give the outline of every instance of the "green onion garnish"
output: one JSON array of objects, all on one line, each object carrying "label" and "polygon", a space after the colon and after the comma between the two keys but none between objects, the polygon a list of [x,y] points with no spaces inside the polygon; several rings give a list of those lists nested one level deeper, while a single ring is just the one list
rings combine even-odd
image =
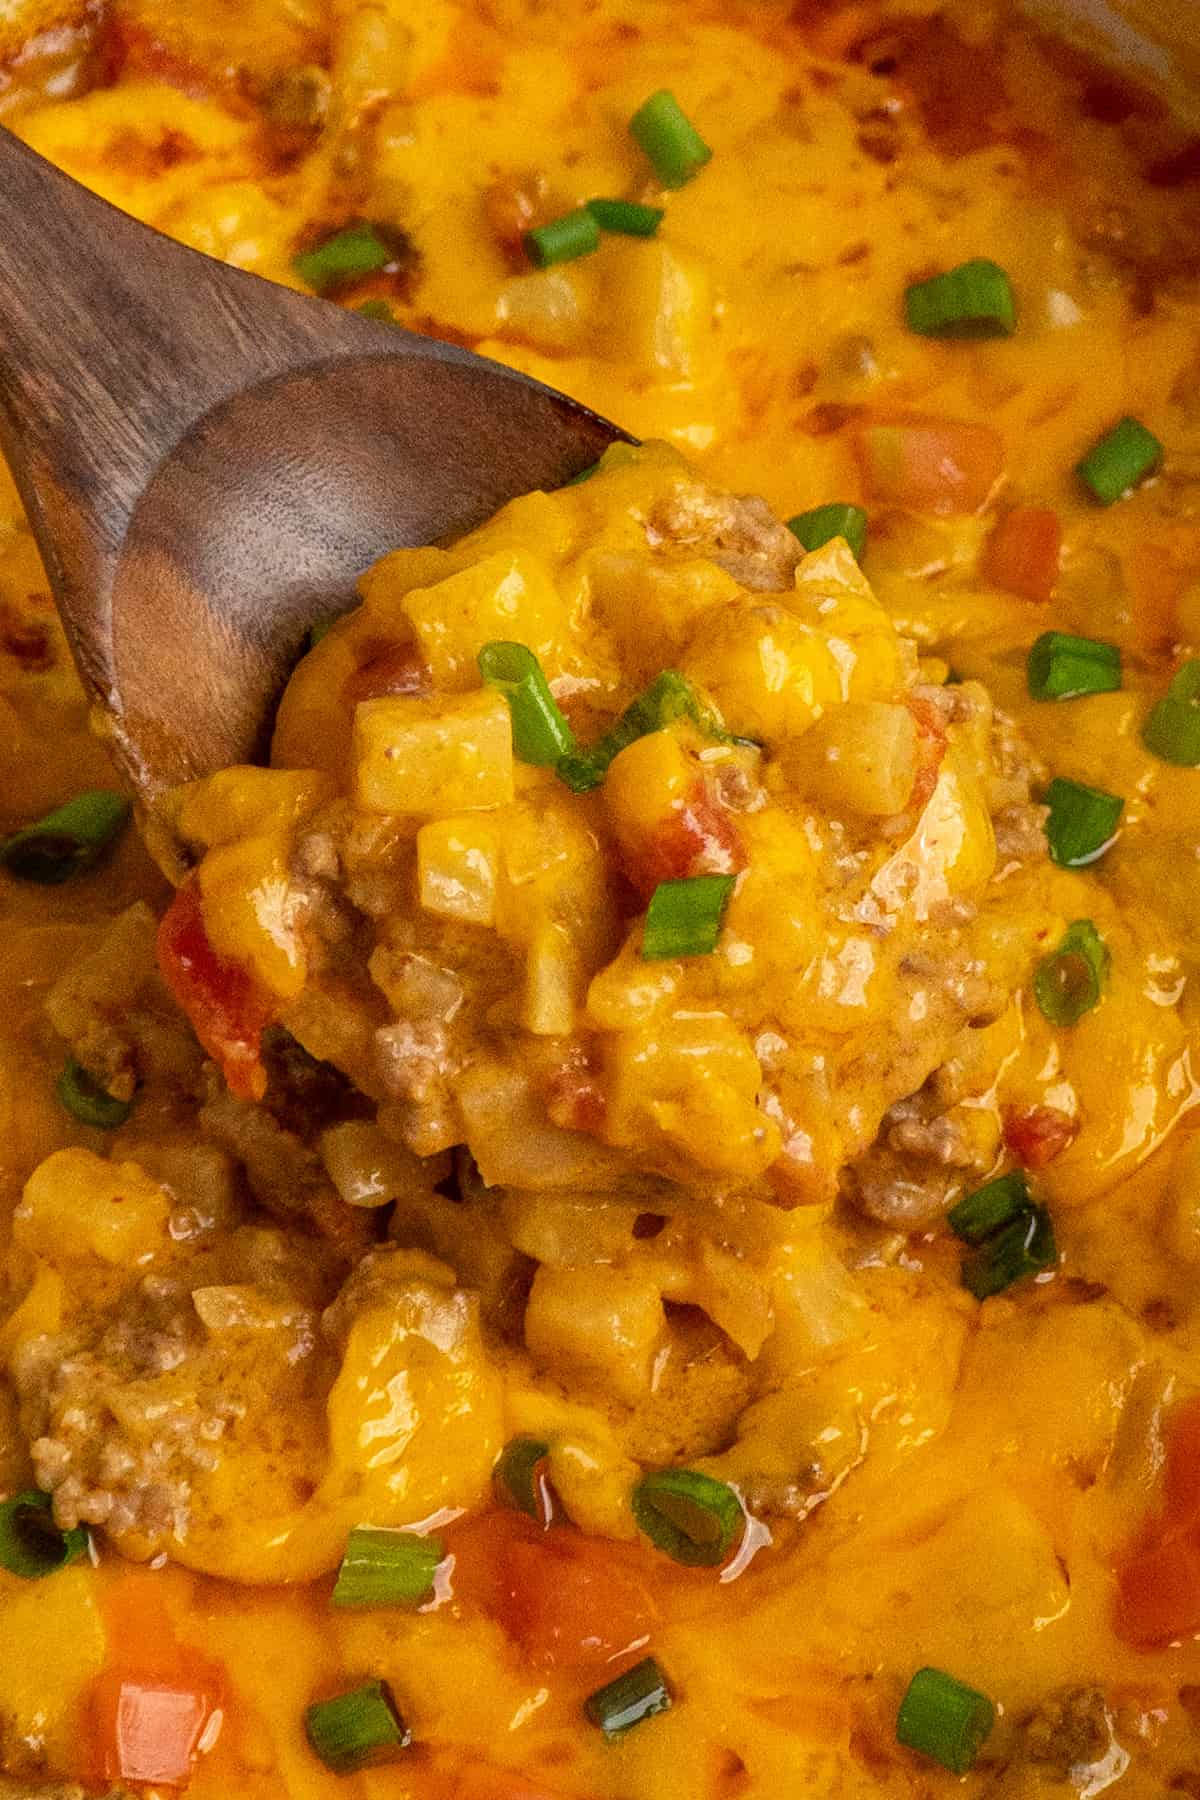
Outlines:
[{"label": "green onion garnish", "polygon": [[979,1300],[998,1294],[1024,1278],[1053,1268],[1057,1260],[1057,1251],[1051,1218],[1043,1206],[1033,1206],[984,1241],[964,1262],[962,1268],[962,1283]]},{"label": "green onion garnish", "polygon": [[644,961],[712,954],[719,939],[725,910],[737,876],[715,874],[662,882],[656,887],[649,904],[644,927],[641,954]]},{"label": "green onion garnish", "polygon": [[927,1667],[915,1673],[899,1708],[896,1725],[897,1742],[935,1761],[958,1776],[970,1771],[995,1722],[995,1707],[989,1698],[940,1670]]},{"label": "green onion garnish", "polygon": [[587,208],[602,230],[611,233],[640,237],[651,237],[655,235],[664,216],[664,211],[660,208],[619,199],[599,198],[587,202]]},{"label": "green onion garnish", "polygon": [[391,324],[397,324],[397,319],[394,310],[388,302],[380,298],[371,298],[358,305],[353,309],[362,316],[374,320]]},{"label": "green onion garnish", "polygon": [[1051,859],[1060,866],[1069,868],[1086,866],[1101,857],[1114,839],[1124,806],[1124,798],[1063,778],[1055,778],[1048,786],[1044,798],[1050,809],[1046,832]]},{"label": "green onion garnish", "polygon": [[116,839],[130,817],[130,805],[123,796],[103,789],[79,794],[38,821],[20,830],[0,846],[0,864],[16,877],[43,885],[57,885],[91,868]]},{"label": "green onion garnish", "polygon": [[637,1525],[653,1544],[676,1562],[688,1566],[718,1566],[725,1562],[745,1531],[745,1515],[739,1496],[730,1485],[698,1471],[679,1468],[655,1471],[644,1476],[633,1490],[632,1508]]},{"label": "green onion garnish", "polygon": [[511,714],[514,752],[521,761],[538,767],[554,766],[575,748],[574,734],[554,699],[536,656],[525,646],[516,642],[494,641],[485,645],[478,654],[478,667],[485,682],[503,692]]},{"label": "green onion garnish", "polygon": [[346,1608],[417,1607],[433,1594],[435,1573],[444,1556],[444,1545],[435,1537],[422,1537],[410,1532],[358,1526],[351,1531],[332,1595],[333,1605]]},{"label": "green onion garnish", "polygon": [[587,466],[563,483],[562,487],[572,487],[586,483],[599,471],[601,464],[597,461]]},{"label": "green onion garnish", "polygon": [[858,506],[848,503],[830,503],[795,516],[786,521],[788,528],[807,551],[815,551],[838,536],[845,539],[856,558],[861,560],[866,545],[868,526],[868,515]]},{"label": "green onion garnish", "polygon": [[369,223],[360,223],[346,227],[312,249],[295,255],[292,262],[293,271],[318,294],[325,294],[384,269],[398,260],[398,247],[387,242],[377,229]]},{"label": "green onion garnish", "polygon": [[662,1671],[654,1658],[648,1657],[587,1698],[585,1705],[586,1716],[602,1730],[606,1738],[612,1741],[643,1721],[670,1708],[672,1703],[670,1691]]},{"label": "green onion garnish", "polygon": [[695,129],[669,90],[660,90],[650,97],[635,113],[629,124],[630,132],[651,163],[660,182],[667,188],[676,189],[686,184],[711,159],[712,151]]},{"label": "green onion garnish", "polygon": [[520,1436],[510,1441],[500,1456],[493,1473],[494,1490],[500,1503],[522,1512],[546,1529],[554,1522],[557,1510],[555,1495],[548,1476],[549,1443],[532,1437]]},{"label": "green onion garnish", "polygon": [[390,1687],[382,1680],[371,1680],[354,1689],[307,1707],[303,1720],[309,1745],[323,1765],[336,1774],[349,1774],[396,1761],[411,1742],[411,1734],[398,1712]]},{"label": "green onion garnish", "polygon": [[1033,979],[1034,994],[1040,1010],[1051,1023],[1062,1026],[1073,1025],[1099,1003],[1110,960],[1108,949],[1091,920],[1083,919],[1071,922],[1057,947],[1037,965]]},{"label": "green onion garnish", "polygon": [[1154,755],[1177,766],[1190,767],[1200,766],[1200,662],[1193,661],[1183,664],[1172,680],[1165,696],[1156,703],[1144,722],[1141,735],[1144,744]]},{"label": "green onion garnish", "polygon": [[988,259],[973,259],[925,281],[908,286],[905,295],[905,311],[908,327],[918,334],[931,337],[975,338],[1010,335],[1016,330],[1016,305],[1009,277],[999,265]]},{"label": "green onion garnish", "polygon": [[126,1121],[132,1109],[132,1104],[108,1093],[96,1079],[73,1058],[68,1058],[55,1085],[55,1092],[62,1106],[82,1124],[106,1130],[116,1129]]},{"label": "green onion garnish", "polygon": [[0,1566],[14,1576],[30,1580],[44,1578],[86,1555],[89,1547],[89,1534],[83,1527],[62,1531],[54,1522],[51,1497],[38,1489],[17,1494],[0,1504]]},{"label": "green onion garnish", "polygon": [[1136,419],[1126,416],[1098,441],[1076,467],[1076,473],[1095,498],[1104,505],[1112,505],[1158,467],[1164,448],[1159,440]]},{"label": "green onion garnish", "polygon": [[720,742],[735,742],[714,711],[702,702],[689,680],[677,671],[667,670],[659,674],[644,692],[635,699],[609,730],[591,748],[566,755],[556,766],[556,774],[573,792],[584,793],[600,785],[611,763],[619,753],[638,738],[663,728],[681,717],[688,717],[702,732]]},{"label": "green onion garnish", "polygon": [[1030,1210],[1027,1182],[1023,1171],[1013,1170],[990,1181],[958,1202],[947,1214],[947,1221],[955,1235],[969,1244],[977,1245]]},{"label": "green onion garnish", "polygon": [[1121,684],[1121,655],[1118,646],[1105,642],[1048,630],[1038,638],[1030,649],[1027,660],[1027,684],[1031,697],[1040,700],[1060,700],[1120,690]]},{"label": "green onion garnish", "polygon": [[593,252],[600,246],[600,228],[596,219],[586,206],[527,232],[523,241],[530,260],[539,269],[576,259]]}]

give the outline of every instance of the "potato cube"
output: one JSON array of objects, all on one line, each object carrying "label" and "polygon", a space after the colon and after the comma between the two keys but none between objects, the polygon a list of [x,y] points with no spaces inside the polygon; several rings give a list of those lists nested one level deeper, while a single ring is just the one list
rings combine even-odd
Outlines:
[{"label": "potato cube", "polygon": [[155,1255],[169,1248],[168,1221],[171,1207],[165,1191],[135,1162],[112,1163],[83,1148],[66,1148],[51,1155],[32,1172],[13,1218],[13,1239],[22,1247],[55,1262],[93,1258],[114,1266],[133,1268],[149,1263]]},{"label": "potato cube", "polygon": [[439,817],[463,811],[482,810],[505,804],[513,798],[513,764],[510,714],[504,697],[488,690],[455,699],[390,697],[361,702],[356,709],[353,738],[355,800],[370,812]]},{"label": "potato cube", "polygon": [[825,637],[781,604],[768,601],[749,607],[739,604],[717,607],[698,620],[682,666],[715,700],[729,729],[773,744],[804,732],[824,708],[843,699],[841,671]]},{"label": "potato cube", "polygon": [[421,827],[417,839],[419,901],[425,910],[439,916],[488,927],[495,924],[497,883],[499,874],[500,842],[498,831],[489,820],[470,815],[436,820]]},{"label": "potato cube", "polygon": [[787,779],[812,801],[837,813],[848,812],[869,816],[887,816],[901,812],[909,800],[916,772],[917,732],[913,715],[905,706],[863,700],[830,709],[802,738],[786,745],[781,760]]},{"label": "potato cube", "polygon": [[655,1359],[665,1343],[666,1320],[660,1292],[647,1278],[615,1267],[557,1268],[542,1265],[534,1279],[525,1315],[525,1343],[535,1361],[568,1385],[574,1383],[632,1405],[644,1399],[651,1389]]},{"label": "potato cube", "polygon": [[568,650],[571,632],[567,610],[542,560],[526,551],[509,551],[488,556],[430,587],[413,589],[405,595],[401,606],[410,621],[437,689],[462,691],[473,687],[478,679],[477,655],[483,644],[493,640],[517,641],[531,649],[549,674],[557,673]]}]

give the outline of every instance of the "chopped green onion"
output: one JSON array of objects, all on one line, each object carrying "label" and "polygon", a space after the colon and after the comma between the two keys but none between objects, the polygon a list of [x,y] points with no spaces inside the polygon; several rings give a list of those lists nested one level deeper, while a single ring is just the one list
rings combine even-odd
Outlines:
[{"label": "chopped green onion", "polygon": [[1033,977],[1034,994],[1040,1010],[1051,1023],[1062,1026],[1073,1025],[1099,1003],[1110,960],[1108,949],[1091,920],[1083,919],[1071,923],[1056,948],[1038,964]]},{"label": "chopped green onion", "polygon": [[38,821],[17,832],[0,847],[0,864],[17,878],[44,885],[56,885],[91,868],[116,839],[130,817],[130,804],[123,796],[103,789],[79,794]]},{"label": "chopped green onion", "polygon": [[575,259],[593,252],[600,246],[600,228],[596,219],[586,206],[527,232],[523,241],[530,260],[540,269]]},{"label": "chopped green onion", "polygon": [[990,1181],[958,1202],[947,1214],[947,1222],[958,1237],[969,1244],[977,1245],[1030,1210],[1030,1204],[1026,1179],[1023,1171],[1013,1170]]},{"label": "chopped green onion", "polygon": [[519,1436],[508,1443],[497,1462],[493,1475],[494,1490],[500,1502],[525,1514],[547,1530],[554,1521],[557,1510],[555,1494],[549,1480],[547,1463],[550,1447],[548,1442],[527,1436]]},{"label": "chopped green onion", "polygon": [[1109,643],[1048,630],[1038,638],[1030,649],[1027,660],[1027,686],[1032,698],[1040,700],[1060,700],[1120,690],[1121,684],[1121,655],[1118,646]]},{"label": "chopped green onion", "polygon": [[644,692],[635,699],[610,729],[589,749],[568,754],[556,765],[556,773],[573,792],[582,793],[599,786],[616,756],[638,738],[662,729],[677,719],[686,716],[705,734],[721,742],[734,742],[715,713],[703,704],[689,680],[677,671],[667,670],[659,674]]},{"label": "chopped green onion", "polygon": [[1053,1268],[1057,1260],[1057,1251],[1051,1218],[1044,1207],[1034,1205],[984,1241],[964,1262],[962,1268],[962,1283],[979,1300],[998,1294],[1024,1278]]},{"label": "chopped green onion", "polygon": [[726,908],[737,876],[713,874],[659,883],[651,897],[644,926],[641,954],[644,961],[712,954],[718,941]]},{"label": "chopped green onion", "polygon": [[599,471],[601,464],[597,461],[587,466],[563,483],[563,487],[571,487],[584,484],[588,481]]},{"label": "chopped green onion", "polygon": [[355,311],[362,316],[374,320],[391,324],[397,324],[396,313],[387,301],[380,298],[370,298],[355,307]]},{"label": "chopped green onion", "polygon": [[441,1540],[404,1531],[358,1526],[350,1532],[332,1596],[333,1605],[346,1608],[417,1607],[433,1593],[435,1573],[445,1554]]},{"label": "chopped green onion", "polygon": [[995,1707],[989,1698],[940,1670],[926,1667],[914,1674],[900,1706],[896,1724],[897,1742],[935,1761],[958,1776],[970,1771],[995,1722]]},{"label": "chopped green onion", "polygon": [[514,752],[521,761],[539,767],[554,766],[576,746],[573,732],[557,705],[536,656],[525,646],[516,642],[491,641],[478,654],[478,664],[483,680],[503,693],[511,713]]},{"label": "chopped green onion", "polygon": [[683,187],[711,158],[712,152],[691,123],[670,90],[660,90],[650,97],[635,113],[629,124],[630,132],[651,163],[662,186],[672,189]]},{"label": "chopped green onion", "polygon": [[865,550],[868,527],[868,515],[858,506],[847,503],[831,503],[794,516],[787,521],[787,527],[807,551],[815,551],[838,536],[845,539],[856,558],[860,560]]},{"label": "chopped green onion", "polygon": [[132,1109],[131,1102],[122,1100],[107,1092],[95,1078],[73,1058],[68,1058],[55,1084],[55,1092],[62,1106],[82,1124],[106,1130],[116,1129],[126,1121]]},{"label": "chopped green onion", "polygon": [[326,294],[366,276],[383,270],[398,260],[398,247],[387,242],[377,229],[369,223],[357,223],[339,231],[314,248],[296,255],[292,263],[293,271],[318,294]]},{"label": "chopped green onion", "polygon": [[586,1716],[602,1730],[606,1738],[613,1741],[643,1721],[669,1709],[672,1703],[670,1691],[662,1671],[654,1658],[648,1657],[587,1698],[585,1705]]},{"label": "chopped green onion", "polygon": [[1051,859],[1060,866],[1069,868],[1086,866],[1101,857],[1114,839],[1124,806],[1124,798],[1063,778],[1055,778],[1046,789],[1045,800],[1051,811],[1045,827]]},{"label": "chopped green onion", "polygon": [[38,1489],[17,1494],[0,1504],[0,1566],[14,1576],[30,1580],[44,1578],[87,1554],[89,1543],[89,1534],[83,1527],[63,1531],[54,1523],[51,1497]]},{"label": "chopped green onion", "polygon": [[653,1544],[676,1562],[688,1566],[718,1566],[726,1561],[745,1531],[745,1515],[739,1496],[728,1484],[698,1471],[675,1467],[646,1474],[633,1490],[632,1507],[637,1525]]},{"label": "chopped green onion", "polygon": [[1177,766],[1190,767],[1200,766],[1200,662],[1192,661],[1183,665],[1172,679],[1166,695],[1156,703],[1142,725],[1142,742],[1154,755]]},{"label": "chopped green onion", "polygon": [[641,237],[655,236],[665,212],[660,208],[619,199],[598,198],[587,202],[587,209],[604,232]]},{"label": "chopped green onion", "polygon": [[1097,500],[1105,505],[1111,505],[1132,489],[1158,466],[1163,454],[1163,447],[1159,440],[1136,419],[1126,416],[1104,435],[1077,465],[1075,472]]},{"label": "chopped green onion", "polygon": [[337,1774],[349,1774],[396,1761],[411,1742],[411,1734],[398,1712],[390,1687],[382,1680],[371,1680],[354,1689],[308,1707],[303,1718],[310,1748],[326,1768]]},{"label": "chopped green onion", "polygon": [[310,627],[308,635],[308,649],[312,650],[327,636],[340,615],[335,615],[315,623]]},{"label": "chopped green onion", "polygon": [[973,259],[923,282],[910,285],[905,292],[905,310],[908,327],[917,334],[932,337],[976,338],[1011,335],[1017,327],[1016,304],[1009,278],[1002,268],[989,259]]}]

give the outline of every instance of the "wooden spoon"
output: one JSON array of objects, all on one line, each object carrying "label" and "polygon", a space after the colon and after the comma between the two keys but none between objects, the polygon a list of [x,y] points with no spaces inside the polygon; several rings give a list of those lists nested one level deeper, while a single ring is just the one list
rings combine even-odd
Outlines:
[{"label": "wooden spoon", "polygon": [[176,244],[101,201],[0,128],[0,440],[27,508],[73,652],[126,777],[147,802],[166,786],[263,753],[276,700],[311,625],[350,604],[356,576],[387,548],[428,542],[473,527],[515,494],[563,484],[624,433],[564,395],[477,355],[284,289]]}]

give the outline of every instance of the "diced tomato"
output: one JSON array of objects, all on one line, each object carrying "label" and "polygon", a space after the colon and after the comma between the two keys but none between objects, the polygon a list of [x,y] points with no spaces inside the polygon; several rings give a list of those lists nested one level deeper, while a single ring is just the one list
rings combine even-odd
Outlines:
[{"label": "diced tomato", "polygon": [[1059,1109],[1045,1106],[1009,1110],[1004,1119],[1004,1142],[1025,1168],[1035,1170],[1045,1168],[1067,1148],[1078,1132],[1078,1121]]},{"label": "diced tomato", "polygon": [[342,699],[349,706],[367,699],[395,696],[420,696],[430,693],[432,681],[431,672],[415,644],[380,641],[370,641],[362,646],[358,666],[342,685]]},{"label": "diced tomato", "polygon": [[448,1534],[447,1547],[455,1560],[450,1580],[456,1601],[476,1606],[499,1620],[535,1669],[576,1671],[615,1668],[641,1654],[659,1618],[654,1598],[623,1546],[587,1537],[570,1527],[547,1532],[519,1512],[493,1511]]},{"label": "diced tomato", "polygon": [[1193,1529],[1200,1530],[1200,1394],[1179,1403],[1171,1412],[1164,1483],[1164,1524],[1168,1532]]},{"label": "diced tomato", "polygon": [[908,810],[919,812],[924,809],[932,795],[947,748],[947,738],[944,718],[932,702],[919,696],[908,697],[905,703],[917,726],[917,767],[908,803]]},{"label": "diced tomato", "polygon": [[1161,1514],[1150,1518],[1117,1569],[1118,1590],[1115,1623],[1117,1635],[1127,1642],[1146,1648],[1200,1632],[1200,1395],[1192,1396],[1174,1408],[1169,1418]]},{"label": "diced tomato", "polygon": [[873,501],[940,515],[971,514],[985,506],[1005,471],[1005,445],[999,433],[989,426],[954,420],[917,419],[863,426],[853,436],[867,495]]},{"label": "diced tomato", "polygon": [[561,1793],[510,1771],[475,1765],[462,1773],[454,1792],[454,1800],[563,1800]]},{"label": "diced tomato", "polygon": [[1062,540],[1062,529],[1057,514],[1048,508],[1019,507],[1007,514],[998,524],[988,541],[982,560],[982,574],[990,584],[1036,603],[1049,603],[1058,577]]},{"label": "diced tomato", "polygon": [[735,821],[729,810],[708,792],[703,781],[697,781],[689,795],[665,815],[651,838],[640,848],[636,863],[630,858],[626,868],[633,885],[648,899],[660,882],[688,878],[704,874],[736,874],[747,866],[747,853]]},{"label": "diced tomato", "polygon": [[1115,1629],[1122,1641],[1146,1648],[1200,1632],[1200,1534],[1194,1531],[1185,1536],[1150,1542],[1127,1557],[1119,1568]]},{"label": "diced tomato", "polygon": [[198,882],[193,876],[179,888],[159,927],[157,946],[159,966],[170,990],[189,1019],[202,1046],[217,1062],[231,1091],[246,1100],[261,1100],[267,1084],[261,1057],[261,1035],[275,1015],[276,1001],[242,966],[217,954],[205,930]]},{"label": "diced tomato", "polygon": [[564,1531],[549,1537],[511,1543],[506,1564],[507,1584],[503,1622],[533,1666],[541,1669],[598,1670],[632,1658],[644,1650],[659,1614],[645,1582],[625,1563],[622,1552],[611,1543]]},{"label": "diced tomato", "polygon": [[115,1669],[99,1676],[91,1691],[89,1712],[93,1743],[92,1766],[97,1778],[182,1787],[189,1781],[201,1748],[210,1748],[220,1727],[220,1695],[215,1686],[207,1686],[200,1676],[172,1678],[124,1673]]}]

